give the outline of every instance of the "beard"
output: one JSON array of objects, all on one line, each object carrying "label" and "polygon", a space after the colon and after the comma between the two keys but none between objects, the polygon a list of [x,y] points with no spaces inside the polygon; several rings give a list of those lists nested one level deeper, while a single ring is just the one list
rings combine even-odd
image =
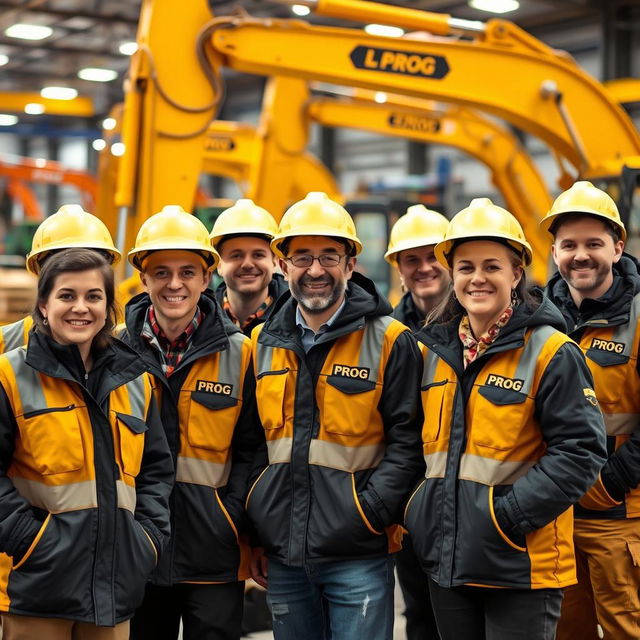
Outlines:
[{"label": "beard", "polygon": [[[306,313],[315,314],[321,313],[329,308],[339,300],[345,292],[346,284],[344,281],[337,281],[329,275],[327,274],[319,278],[313,278],[307,275],[302,276],[298,281],[290,281],[291,294]],[[307,284],[326,284],[330,286],[330,290],[328,294],[312,293],[311,294],[304,292],[303,287]]]},{"label": "beard", "polygon": [[[606,279],[611,272],[611,268],[609,266],[597,263],[592,261],[581,263],[571,263],[568,269],[564,269],[560,270],[562,276],[570,286],[578,291],[585,292],[591,291],[598,288]],[[573,276],[572,270],[580,267],[586,267],[595,268],[595,272],[590,278],[577,278]]]}]

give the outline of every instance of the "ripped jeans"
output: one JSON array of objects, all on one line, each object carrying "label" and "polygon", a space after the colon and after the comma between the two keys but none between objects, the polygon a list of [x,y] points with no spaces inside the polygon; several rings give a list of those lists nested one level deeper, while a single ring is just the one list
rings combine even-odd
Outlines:
[{"label": "ripped jeans", "polygon": [[280,640],[393,640],[394,605],[393,600],[394,584],[393,561],[389,556],[379,558],[330,562],[308,562],[304,568],[286,566],[269,559],[267,600],[272,612],[274,639]]}]

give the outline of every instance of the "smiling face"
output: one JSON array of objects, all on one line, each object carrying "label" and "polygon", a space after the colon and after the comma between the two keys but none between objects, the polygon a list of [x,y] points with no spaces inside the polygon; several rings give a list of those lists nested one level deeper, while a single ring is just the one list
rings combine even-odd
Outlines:
[{"label": "smiling face", "polygon": [[164,330],[167,324],[174,325],[184,322],[185,326],[194,316],[201,293],[207,288],[211,274],[205,271],[203,261],[195,252],[178,250],[162,250],[153,253],[143,261],[143,272],[139,275],[151,299],[158,322]]},{"label": "smiling face", "polygon": [[454,291],[458,300],[467,312],[475,332],[474,324],[485,329],[495,322],[510,304],[512,290],[516,287],[522,276],[522,267],[514,265],[514,252],[501,243],[484,240],[465,242],[454,249],[452,274]]},{"label": "smiling face", "polygon": [[412,296],[431,306],[437,304],[443,296],[450,281],[448,271],[436,259],[434,253],[434,244],[405,250],[398,253],[397,266],[404,286],[411,292]]},{"label": "smiling face", "polygon": [[228,289],[241,295],[252,296],[262,291],[266,291],[273,276],[276,264],[269,242],[265,239],[248,236],[229,238],[219,245],[220,261],[218,268],[218,272],[225,282]]},{"label": "smiling face", "polygon": [[605,223],[593,217],[587,216],[568,220],[558,226],[552,247],[552,257],[562,277],[567,283],[575,302],[579,305],[584,298],[598,299],[607,291],[613,282],[613,265],[619,261],[623,250],[623,242],[614,240]]},{"label": "smiling face", "polygon": [[46,319],[53,339],[60,344],[76,344],[82,352],[88,352],[95,336],[105,326],[107,315],[107,299],[103,275],[98,268],[84,271],[64,272],[56,276],[50,293],[47,299],[39,304],[40,311]]}]

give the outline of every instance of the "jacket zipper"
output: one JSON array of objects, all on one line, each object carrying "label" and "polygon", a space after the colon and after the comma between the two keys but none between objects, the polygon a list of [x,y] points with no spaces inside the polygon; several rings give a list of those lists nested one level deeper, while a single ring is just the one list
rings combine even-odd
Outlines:
[{"label": "jacket zipper", "polygon": [[23,414],[23,419],[28,419],[39,415],[57,412],[69,411],[75,408],[77,406],[74,404],[70,404],[64,407],[49,408],[37,410]]}]

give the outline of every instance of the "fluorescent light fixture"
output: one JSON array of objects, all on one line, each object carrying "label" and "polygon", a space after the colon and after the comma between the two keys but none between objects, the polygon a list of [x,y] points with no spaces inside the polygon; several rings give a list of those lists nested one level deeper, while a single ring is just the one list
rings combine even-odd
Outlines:
[{"label": "fluorescent light fixture", "polygon": [[368,34],[373,35],[391,37],[399,37],[404,34],[404,30],[398,27],[391,26],[387,25],[373,24],[365,25],[365,30]]},{"label": "fluorescent light fixture", "polygon": [[132,55],[137,51],[138,47],[137,42],[133,41],[128,41],[130,42],[125,42],[121,43],[119,47],[119,51],[122,55],[126,55],[128,56]]},{"label": "fluorescent light fixture", "polygon": [[374,97],[374,101],[379,104],[383,104],[386,103],[387,99],[387,94],[384,92],[380,92],[380,91],[375,93]]},{"label": "fluorescent light fixture", "polygon": [[106,148],[106,141],[100,138],[98,139],[93,140],[92,144],[92,148],[97,151],[101,151]]},{"label": "fluorescent light fixture", "polygon": [[0,66],[4,66],[5,65],[9,62],[9,58],[8,56],[4,54],[0,54]]},{"label": "fluorescent light fixture", "polygon": [[295,4],[291,6],[291,10],[295,15],[303,17],[309,15],[311,11],[310,8],[304,5]]},{"label": "fluorescent light fixture", "polygon": [[109,131],[115,129],[116,125],[117,124],[115,119],[110,117],[103,119],[102,125],[103,129]]},{"label": "fluorescent light fixture", "polygon": [[50,36],[54,32],[49,26],[20,23],[12,25],[5,30],[5,35],[9,37],[27,40],[42,40]]},{"label": "fluorescent light fixture", "polygon": [[72,100],[76,98],[78,94],[77,90],[67,87],[50,86],[44,88],[40,91],[40,95],[45,98],[49,99],[66,100]]},{"label": "fluorescent light fixture", "polygon": [[97,82],[108,82],[113,80],[119,75],[115,70],[100,68],[83,68],[78,73],[78,77],[83,80]]},{"label": "fluorescent light fixture", "polygon": [[39,115],[45,112],[45,106],[39,103],[27,103],[24,108],[25,113],[31,115]]},{"label": "fluorescent light fixture", "polygon": [[14,115],[8,114],[0,114],[0,126],[10,126],[15,125],[18,121],[18,117]]},{"label": "fluorescent light fixture", "polygon": [[46,159],[42,158],[36,158],[34,162],[35,166],[39,168],[43,168],[45,167],[47,163]]},{"label": "fluorescent light fixture", "polygon": [[111,147],[111,152],[113,156],[119,157],[123,155],[125,151],[125,147],[124,143],[120,142],[115,142]]},{"label": "fluorescent light fixture", "polygon": [[473,8],[480,10],[498,14],[501,14],[513,11],[519,8],[520,4],[518,0],[469,0],[468,4]]}]

